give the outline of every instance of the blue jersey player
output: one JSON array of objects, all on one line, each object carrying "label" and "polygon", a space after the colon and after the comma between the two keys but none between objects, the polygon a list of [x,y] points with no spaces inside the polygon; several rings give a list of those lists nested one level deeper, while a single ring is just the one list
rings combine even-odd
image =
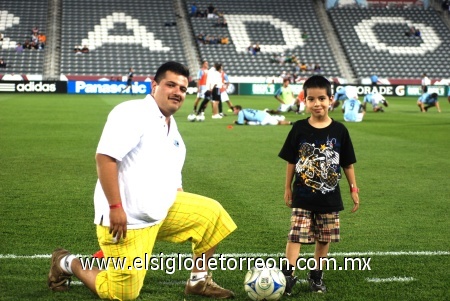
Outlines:
[{"label": "blue jersey player", "polygon": [[422,112],[427,112],[429,108],[434,107],[436,107],[439,113],[441,112],[441,111],[438,100],[438,94],[436,93],[430,93],[426,92],[420,96],[417,102],[417,104]]},{"label": "blue jersey player", "polygon": [[341,87],[341,89],[336,90],[335,94],[334,95],[333,100],[331,104],[330,109],[332,111],[339,106],[340,102],[343,101],[347,100],[348,98],[346,94],[348,89],[352,89],[356,87],[353,86],[344,86],[346,87]]},{"label": "blue jersey player", "polygon": [[361,103],[358,99],[358,96],[356,87],[348,86],[346,90],[346,97],[348,98],[344,103],[342,107],[342,111],[344,114],[344,120],[348,122],[361,122],[365,113],[365,111]]},{"label": "blue jersey player", "polygon": [[246,108],[244,110],[241,106],[237,105],[233,107],[233,113],[239,117],[234,123],[240,125],[289,125],[293,123],[284,119],[286,118],[281,115],[272,115],[265,111]]}]

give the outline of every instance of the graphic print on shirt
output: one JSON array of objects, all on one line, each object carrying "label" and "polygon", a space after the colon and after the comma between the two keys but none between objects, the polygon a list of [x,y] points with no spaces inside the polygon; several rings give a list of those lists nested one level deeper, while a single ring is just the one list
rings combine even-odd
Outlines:
[{"label": "graphic print on shirt", "polygon": [[333,139],[328,139],[326,144],[322,144],[317,148],[314,143],[312,144],[306,142],[301,145],[299,152],[299,160],[296,165],[295,170],[302,179],[303,183],[307,186],[326,194],[327,192],[334,191],[341,177],[339,166],[339,153],[333,150]]}]

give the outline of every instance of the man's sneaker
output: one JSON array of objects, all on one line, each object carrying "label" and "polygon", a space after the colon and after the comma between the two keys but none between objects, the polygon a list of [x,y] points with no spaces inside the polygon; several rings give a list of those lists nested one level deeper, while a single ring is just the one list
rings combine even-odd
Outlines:
[{"label": "man's sneaker", "polygon": [[290,296],[292,294],[292,290],[297,281],[297,277],[295,276],[285,276],[286,282],[286,286],[285,288],[284,295]]},{"label": "man's sneaker", "polygon": [[198,283],[191,285],[191,279],[188,280],[185,287],[185,295],[199,295],[213,298],[218,299],[225,299],[234,298],[235,294],[231,291],[221,287],[212,280],[212,275],[207,275],[204,280],[200,280],[194,281]]},{"label": "man's sneaker", "polygon": [[323,281],[323,271],[319,270],[313,270],[308,273],[308,281],[310,286],[310,290],[314,292],[325,293],[326,291],[326,287]]},{"label": "man's sneaker", "polygon": [[387,100],[383,100],[383,104],[385,107],[389,107],[387,106],[389,105]]},{"label": "man's sneaker", "polygon": [[49,288],[54,291],[64,291],[68,290],[71,280],[72,275],[67,273],[61,268],[60,263],[62,258],[70,254],[70,252],[64,249],[59,248],[55,250],[52,254],[51,263],[51,267],[49,272],[48,279],[47,283]]},{"label": "man's sneaker", "polygon": [[216,115],[212,115],[212,119],[220,119],[223,117],[219,114],[214,114]]}]

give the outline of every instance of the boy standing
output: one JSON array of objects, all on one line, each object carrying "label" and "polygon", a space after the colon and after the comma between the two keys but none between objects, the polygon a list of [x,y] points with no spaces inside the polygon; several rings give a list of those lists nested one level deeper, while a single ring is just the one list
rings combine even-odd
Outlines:
[{"label": "boy standing", "polygon": [[317,268],[307,273],[311,291],[320,292],[326,292],[326,287],[323,281],[323,271],[321,267],[321,260],[327,257],[330,242],[338,242],[340,238],[339,231],[339,212],[344,209],[338,183],[341,177],[341,166],[346,176],[353,201],[352,213],[359,209],[359,199],[353,164],[356,160],[351,140],[347,129],[343,124],[330,118],[328,114],[329,107],[333,100],[330,82],[322,76],[314,75],[305,82],[303,87],[306,99],[306,109],[312,114],[309,118],[297,121],[290,132],[279,154],[287,163],[284,199],[286,205],[292,209],[291,226],[286,247],[286,257],[289,262],[289,266],[282,269],[287,281],[285,294],[290,295],[297,279],[294,272],[302,243],[315,243],[314,257]]}]

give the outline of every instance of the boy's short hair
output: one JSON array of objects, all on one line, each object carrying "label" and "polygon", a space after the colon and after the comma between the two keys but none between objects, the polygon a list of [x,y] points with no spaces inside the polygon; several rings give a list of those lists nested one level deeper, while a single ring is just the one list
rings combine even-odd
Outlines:
[{"label": "boy's short hair", "polygon": [[189,79],[189,69],[184,65],[178,62],[170,61],[161,65],[158,69],[155,75],[154,80],[156,83],[160,83],[160,81],[164,78],[167,71],[170,71],[176,74],[181,75]]},{"label": "boy's short hair", "polygon": [[432,98],[437,99],[438,98],[438,94],[436,93],[432,93],[431,96]]},{"label": "boy's short hair", "polygon": [[303,87],[304,93],[306,98],[307,96],[307,89],[310,88],[316,88],[325,89],[328,97],[332,97],[331,87],[331,83],[324,77],[320,75],[313,75],[306,80],[303,85]]},{"label": "boy's short hair", "polygon": [[238,110],[242,110],[242,106],[238,105],[235,105],[234,108]]}]

